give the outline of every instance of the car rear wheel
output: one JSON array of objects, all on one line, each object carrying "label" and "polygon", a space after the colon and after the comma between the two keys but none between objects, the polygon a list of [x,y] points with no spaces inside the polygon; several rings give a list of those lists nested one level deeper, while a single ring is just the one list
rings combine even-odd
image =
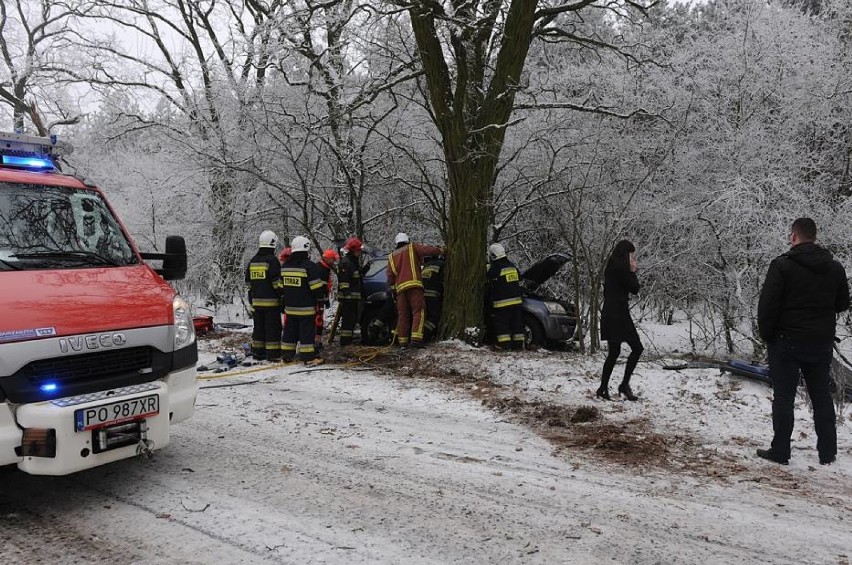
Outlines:
[{"label": "car rear wheel", "polygon": [[525,347],[544,347],[546,344],[546,339],[543,327],[536,319],[531,316],[526,315],[523,319],[524,323]]},{"label": "car rear wheel", "polygon": [[365,312],[361,320],[361,343],[367,345],[384,345],[390,343],[392,329],[386,320],[382,320],[382,309],[378,309]]}]

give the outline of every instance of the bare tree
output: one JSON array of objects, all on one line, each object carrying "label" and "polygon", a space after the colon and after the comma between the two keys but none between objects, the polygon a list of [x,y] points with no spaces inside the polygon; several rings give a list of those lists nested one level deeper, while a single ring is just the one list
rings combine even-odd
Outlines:
[{"label": "bare tree", "polygon": [[[62,69],[74,63],[61,59],[71,45],[72,32],[70,28],[74,24],[75,14],[83,13],[87,10],[85,0],[3,0],[0,4],[0,80],[0,102],[11,109],[13,126],[16,131],[25,131],[25,119],[29,116],[38,135],[47,135],[53,126],[77,123],[80,113],[69,104],[64,103],[58,87]],[[38,107],[47,107],[52,120],[47,123]]]},{"label": "bare tree", "polygon": [[[467,2],[437,2],[417,0],[410,2],[393,2],[408,11],[424,75],[432,118],[441,135],[449,190],[447,245],[449,250],[443,331],[445,335],[462,336],[468,327],[481,327],[483,323],[484,255],[494,203],[494,182],[507,130],[512,124],[516,96],[523,87],[523,70],[533,39],[564,40],[602,49],[616,47],[595,37],[579,35],[567,16],[589,10],[610,10],[628,19],[632,14],[645,11],[650,2],[616,2],[609,0],[580,0],[568,3],[524,0],[491,0]],[[584,103],[559,101],[551,105],[568,109],[587,109]]]},{"label": "bare tree", "polygon": [[[151,128],[194,157],[210,188],[206,204],[212,216],[211,272],[209,293],[219,300],[227,300],[240,288],[245,226],[253,183],[249,177],[239,175],[231,165],[251,158],[252,144],[245,141],[247,117],[267,81],[274,41],[272,21],[283,4],[278,0],[264,2],[229,0],[211,3],[199,0],[91,0],[92,8],[79,14],[113,33],[96,35],[79,30],[74,43],[92,62],[86,67],[65,70],[69,80],[94,86],[108,98],[113,93],[144,93],[158,102],[160,111],[143,107],[136,114],[125,114],[126,131]],[[144,45],[144,55],[131,48],[136,44]]]},{"label": "bare tree", "polygon": [[[279,82],[301,102],[297,107],[274,109],[272,121],[267,120],[267,133],[288,156],[293,175],[303,178],[310,169],[318,173],[310,186],[303,186],[295,204],[303,210],[313,208],[321,222],[301,222],[304,228],[312,232],[325,223],[329,238],[334,240],[353,234],[364,237],[365,220],[363,202],[366,192],[383,190],[381,169],[386,165],[387,157],[377,145],[390,135],[383,123],[398,110],[397,98],[386,94],[420,74],[411,61],[398,58],[392,46],[400,41],[394,36],[392,19],[377,13],[368,2],[357,0],[335,0],[329,1],[299,0],[289,4],[276,21],[276,30],[281,49],[277,67]],[[283,148],[283,144],[300,139],[313,144],[310,152],[299,151],[301,159],[311,156],[306,169],[298,170],[300,163],[292,159],[294,153]],[[282,128],[296,131],[284,133]]]}]

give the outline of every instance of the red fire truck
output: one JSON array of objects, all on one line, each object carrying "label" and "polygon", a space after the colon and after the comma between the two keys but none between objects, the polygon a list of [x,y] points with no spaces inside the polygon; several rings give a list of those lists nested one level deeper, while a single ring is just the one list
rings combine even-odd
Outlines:
[{"label": "red fire truck", "polygon": [[[169,425],[187,419],[193,412],[197,389],[196,373],[197,347],[190,307],[165,280],[184,278],[188,261],[183,237],[168,236],[164,253],[140,253],[101,191],[90,182],[59,172],[60,155],[71,148],[55,139],[0,133],[0,466],[13,465],[30,474],[63,475],[163,448],[169,443]],[[144,262],[153,260],[156,270]]]}]

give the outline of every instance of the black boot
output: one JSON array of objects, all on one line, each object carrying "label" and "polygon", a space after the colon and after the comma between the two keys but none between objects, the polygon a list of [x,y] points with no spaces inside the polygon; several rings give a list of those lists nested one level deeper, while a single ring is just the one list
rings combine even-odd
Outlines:
[{"label": "black boot", "polygon": [[622,383],[618,388],[618,392],[624,396],[625,396],[628,401],[637,401],[638,397],[632,391],[628,383]]},{"label": "black boot", "polygon": [[771,449],[757,449],[756,453],[758,457],[774,462],[778,463],[782,465],[788,465],[789,458],[784,458],[770,448]]},{"label": "black boot", "polygon": [[601,383],[599,387],[596,392],[596,397],[601,398],[608,401],[612,399],[611,398],[609,392],[609,383],[611,372],[611,367],[607,367],[607,364],[605,363],[602,374],[601,379]]}]

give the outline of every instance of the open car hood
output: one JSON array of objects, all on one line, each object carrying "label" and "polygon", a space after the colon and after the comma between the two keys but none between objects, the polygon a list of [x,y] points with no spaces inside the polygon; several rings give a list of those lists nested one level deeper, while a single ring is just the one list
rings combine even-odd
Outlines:
[{"label": "open car hood", "polygon": [[524,286],[529,290],[535,290],[547,281],[571,259],[569,255],[561,253],[555,253],[545,257],[521,273],[521,278],[525,281]]}]

